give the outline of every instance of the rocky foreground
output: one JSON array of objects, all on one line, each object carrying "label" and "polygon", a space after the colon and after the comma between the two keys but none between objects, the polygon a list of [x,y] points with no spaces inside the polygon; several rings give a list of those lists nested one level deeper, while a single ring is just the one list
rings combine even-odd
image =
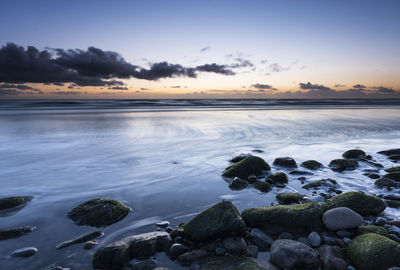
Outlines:
[{"label": "rocky foreground", "polygon": [[[342,192],[334,179],[323,179],[303,184],[304,190],[312,190],[319,195],[312,198],[298,193],[279,193],[276,198],[280,205],[276,205],[245,209],[240,213],[232,202],[224,200],[205,210],[188,222],[172,228],[167,221],[156,224],[159,230],[152,232],[130,236],[109,244],[99,246],[93,257],[93,268],[108,270],[130,269],[135,270],[165,269],[154,258],[158,252],[165,252],[173,260],[183,266],[203,270],[220,269],[315,270],[321,269],[334,270],[400,270],[400,220],[393,220],[386,216],[384,210],[388,207],[400,207],[400,196],[394,193],[381,198],[360,192]],[[231,160],[232,165],[225,169],[222,175],[232,189],[237,190],[252,187],[266,193],[275,187],[285,186],[289,181],[286,173],[282,171],[270,173],[271,167],[262,158],[251,155],[241,155]],[[66,214],[77,225],[87,225],[100,228],[122,220],[130,211],[129,207],[115,200],[103,199],[93,199],[78,205]],[[363,161],[378,170],[364,170],[367,176],[376,180],[375,184],[377,188],[384,188],[390,191],[400,186],[400,166],[385,169],[386,175],[380,175],[383,166],[375,161],[362,150],[353,149],[344,153],[342,159],[334,159],[328,166],[333,170],[339,172],[356,169]],[[289,157],[281,157],[272,162],[275,168],[284,168],[291,175],[308,175],[324,166],[317,161],[311,160],[303,162],[300,170],[295,160]],[[60,249],[83,242],[84,249],[94,248],[100,243],[95,239],[102,236],[102,230],[96,230],[61,243],[55,248]],[[0,198],[0,211],[16,211],[29,203],[32,197],[31,196]],[[21,237],[25,234],[34,231],[34,227],[15,227],[0,230],[0,240]],[[16,257],[33,257],[38,251],[35,247],[26,247],[15,251],[10,255]],[[395,162],[400,159],[400,148],[379,152]],[[66,269],[61,267],[55,266],[47,269]],[[262,253],[268,256],[258,256]]]}]

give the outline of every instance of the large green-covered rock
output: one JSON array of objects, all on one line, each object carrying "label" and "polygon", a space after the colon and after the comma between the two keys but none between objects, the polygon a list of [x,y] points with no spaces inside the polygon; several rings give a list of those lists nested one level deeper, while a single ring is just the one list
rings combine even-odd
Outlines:
[{"label": "large green-covered rock", "polygon": [[336,196],[326,201],[327,208],[330,209],[340,207],[346,207],[351,209],[361,215],[377,215],[386,209],[386,205],[383,200],[374,196],[370,195],[360,192],[348,192]]},{"label": "large green-covered rock", "polygon": [[93,199],[80,204],[68,212],[67,215],[70,218],[78,225],[86,225],[98,227],[106,226],[117,222],[123,219],[128,214],[131,209],[123,204],[115,200],[105,199],[100,199],[96,198],[98,199]]},{"label": "large green-covered rock", "polygon": [[305,161],[300,165],[308,169],[312,170],[316,170],[323,167],[323,165],[319,162],[315,160],[309,160]]},{"label": "large green-covered rock", "polygon": [[305,196],[301,194],[297,193],[280,193],[276,195],[276,198],[280,204],[285,205],[296,203],[297,204],[305,201]]},{"label": "large green-covered rock", "polygon": [[389,173],[396,172],[400,173],[400,166],[397,166],[393,167],[385,169],[385,171]]},{"label": "large green-covered rock", "polygon": [[278,183],[283,184],[288,183],[288,179],[287,175],[283,172],[275,172],[277,173],[270,174],[267,178],[272,181],[276,183]]},{"label": "large green-covered rock", "polygon": [[204,242],[224,237],[244,234],[246,226],[236,207],[229,201],[224,200],[199,214],[186,224],[184,226],[184,235],[193,241],[198,242]]},{"label": "large green-covered rock", "polygon": [[362,150],[358,149],[352,149],[345,152],[344,152],[342,156],[347,159],[356,159],[358,160],[366,157],[366,153]]},{"label": "large green-covered rock", "polygon": [[355,170],[358,166],[358,162],[354,160],[342,159],[335,159],[330,162],[329,167],[334,171],[338,172],[342,172],[346,170]]},{"label": "large green-covered rock", "polygon": [[268,171],[271,169],[267,162],[265,162],[262,158],[255,156],[249,156],[241,160],[226,168],[223,173],[222,176],[227,177],[238,177],[243,179],[247,179],[249,175],[259,175],[263,173],[263,171]]},{"label": "large green-covered rock", "polygon": [[363,234],[355,238],[351,241],[347,247],[347,253],[352,265],[361,270],[386,270],[391,267],[400,266],[400,244],[384,236],[372,233],[368,234]]},{"label": "large green-covered rock", "polygon": [[277,270],[279,269],[268,262],[261,260],[243,257],[234,257],[222,256],[220,257],[208,257],[199,261],[198,263],[200,266],[200,270],[225,270],[229,269],[242,270]]},{"label": "large green-covered rock", "polygon": [[14,208],[21,208],[25,206],[33,197],[31,196],[14,196],[12,197],[0,198],[0,210],[2,210]]},{"label": "large green-covered rock", "polygon": [[321,221],[322,215],[325,210],[324,204],[314,202],[306,203],[294,205],[283,205],[267,207],[254,208],[246,209],[242,212],[242,216],[248,226],[260,228],[262,230],[266,233],[273,234],[279,234],[283,232],[298,233],[300,234],[315,231],[321,231],[323,228],[322,219]]}]

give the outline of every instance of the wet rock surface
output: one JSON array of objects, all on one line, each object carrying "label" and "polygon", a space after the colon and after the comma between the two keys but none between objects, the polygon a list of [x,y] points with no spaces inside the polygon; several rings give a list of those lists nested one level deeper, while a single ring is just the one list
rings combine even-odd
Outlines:
[{"label": "wet rock surface", "polygon": [[226,168],[222,175],[222,176],[227,177],[238,177],[242,179],[247,179],[249,175],[256,175],[256,176],[261,174],[265,171],[269,171],[271,169],[269,165],[262,158],[255,156],[248,156],[243,159]]}]

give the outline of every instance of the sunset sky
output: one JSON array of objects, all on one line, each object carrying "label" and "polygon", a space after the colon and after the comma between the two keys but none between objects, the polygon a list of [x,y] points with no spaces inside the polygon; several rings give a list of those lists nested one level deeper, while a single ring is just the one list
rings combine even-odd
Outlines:
[{"label": "sunset sky", "polygon": [[0,98],[389,98],[400,97],[400,1],[354,1],[350,0],[336,1],[266,1],[151,1],[15,1],[2,0],[0,6]]}]

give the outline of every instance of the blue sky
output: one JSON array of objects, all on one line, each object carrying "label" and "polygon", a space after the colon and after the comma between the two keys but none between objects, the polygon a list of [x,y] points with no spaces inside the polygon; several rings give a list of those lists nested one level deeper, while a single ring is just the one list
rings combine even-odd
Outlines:
[{"label": "blue sky", "polygon": [[[0,45],[4,46],[9,42],[25,47],[33,46],[40,50],[52,48],[87,50],[90,46],[119,53],[127,63],[149,69],[151,64],[164,61],[189,67],[215,63],[219,65],[233,66],[238,58],[251,62],[252,66],[234,69],[235,75],[229,76],[209,72],[201,73],[195,78],[175,76],[151,80],[132,78],[122,80],[128,90],[110,91],[113,96],[130,97],[158,97],[195,93],[209,93],[213,90],[225,91],[224,95],[243,93],[246,97],[246,91],[252,90],[252,85],[261,84],[270,85],[275,89],[258,93],[263,95],[310,90],[300,88],[299,84],[309,82],[315,85],[323,85],[337,91],[350,89],[354,84],[361,84],[372,94],[372,87],[382,86],[396,90],[400,88],[399,74],[400,52],[400,20],[398,15],[400,1],[166,1],[2,1],[0,5],[2,12],[0,19]],[[46,94],[64,91],[101,95],[106,88],[90,86],[67,90],[68,82],[62,87],[44,86],[25,81],[33,88],[42,90]],[[3,80],[4,84],[13,80]],[[336,89],[334,85],[344,85]]]}]

